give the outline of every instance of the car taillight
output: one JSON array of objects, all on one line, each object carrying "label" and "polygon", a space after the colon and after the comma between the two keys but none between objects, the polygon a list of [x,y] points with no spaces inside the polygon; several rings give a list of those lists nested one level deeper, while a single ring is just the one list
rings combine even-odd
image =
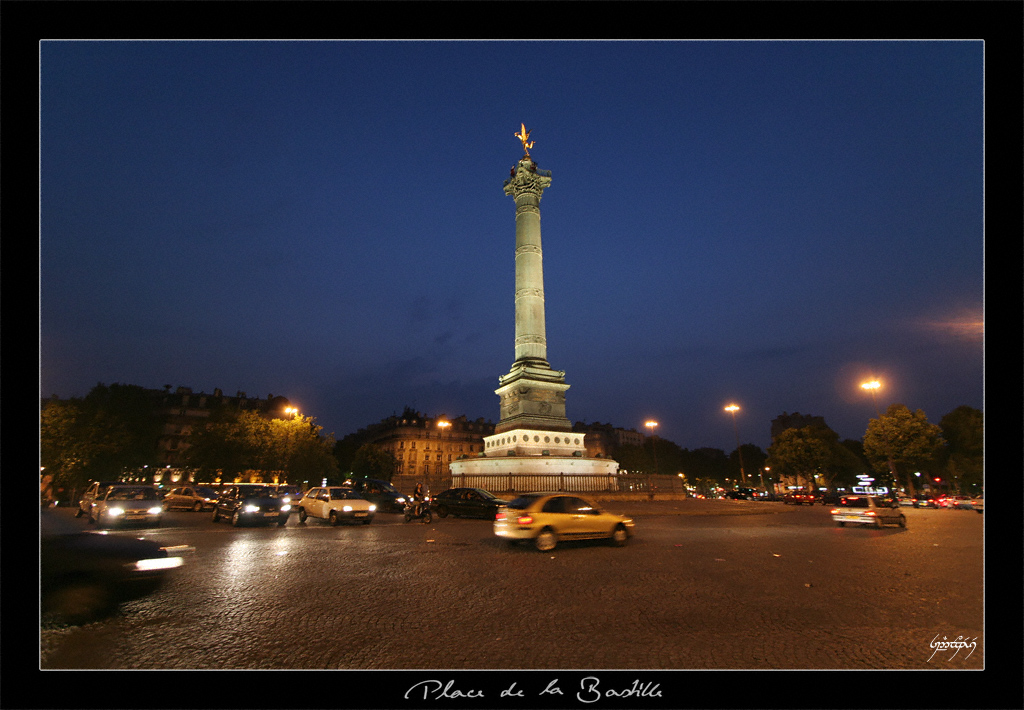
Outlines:
[{"label": "car taillight", "polygon": [[507,516],[506,517],[506,513],[498,512],[495,517],[496,520],[505,520]]},{"label": "car taillight", "polygon": [[837,507],[836,509],[832,509],[830,512],[830,514],[839,514],[840,512],[840,511]]},{"label": "car taillight", "polygon": [[865,514],[865,515],[870,516],[875,516],[878,514],[874,511],[867,511]]},{"label": "car taillight", "polygon": [[519,517],[516,522],[520,525],[528,525],[533,523],[533,519],[530,515],[525,515]]}]

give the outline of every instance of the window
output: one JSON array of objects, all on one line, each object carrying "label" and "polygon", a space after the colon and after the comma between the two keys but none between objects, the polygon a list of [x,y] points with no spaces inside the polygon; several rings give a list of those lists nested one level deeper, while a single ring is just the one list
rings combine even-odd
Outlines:
[{"label": "window", "polygon": [[562,513],[566,512],[566,503],[567,499],[564,497],[555,497],[550,499],[543,505],[542,512],[549,513]]}]

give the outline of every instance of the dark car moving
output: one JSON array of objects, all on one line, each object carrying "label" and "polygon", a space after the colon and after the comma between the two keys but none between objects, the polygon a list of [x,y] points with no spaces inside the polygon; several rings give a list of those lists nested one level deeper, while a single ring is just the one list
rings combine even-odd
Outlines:
[{"label": "dark car moving", "polygon": [[378,479],[354,478],[343,481],[343,486],[350,487],[358,492],[362,498],[376,504],[378,513],[383,512],[400,513],[404,512],[406,499],[391,483]]},{"label": "dark car moving", "polygon": [[498,507],[508,505],[508,501],[498,498],[482,488],[449,488],[435,497],[432,504],[439,517],[443,518],[450,514],[459,517],[473,517],[494,520]]},{"label": "dark car moving", "polygon": [[214,505],[212,521],[217,522],[223,518],[227,518],[236,526],[251,524],[276,524],[283,527],[287,522],[292,506],[275,496],[275,492],[269,486],[253,485],[231,485],[224,489]]},{"label": "dark car moving", "polygon": [[40,521],[40,601],[42,613],[68,624],[84,623],[111,615],[120,603],[152,593],[160,587],[169,571],[184,564],[181,557],[171,553],[157,542],[132,536],[109,535],[80,531],[47,511],[43,511]]}]

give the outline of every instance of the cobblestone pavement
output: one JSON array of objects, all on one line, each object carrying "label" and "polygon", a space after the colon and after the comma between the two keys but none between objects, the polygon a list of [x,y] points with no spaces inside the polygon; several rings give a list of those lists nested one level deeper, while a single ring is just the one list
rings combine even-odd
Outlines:
[{"label": "cobblestone pavement", "polygon": [[[382,514],[371,526],[333,528],[318,521],[277,528],[236,529],[191,512],[168,514],[164,527],[140,533],[168,543],[193,545],[196,551],[166,587],[150,597],[127,604],[117,617],[79,627],[45,626],[41,630],[41,668],[214,669],[976,669],[984,668],[982,517],[970,511],[906,509],[907,529],[835,528],[825,507],[803,508],[739,501],[606,502],[605,507],[637,517],[636,535],[624,549],[597,543],[569,543],[543,554],[527,546],[509,547],[494,538],[489,521],[447,518],[425,525]],[[937,641],[973,639],[973,649],[937,652]]]}]

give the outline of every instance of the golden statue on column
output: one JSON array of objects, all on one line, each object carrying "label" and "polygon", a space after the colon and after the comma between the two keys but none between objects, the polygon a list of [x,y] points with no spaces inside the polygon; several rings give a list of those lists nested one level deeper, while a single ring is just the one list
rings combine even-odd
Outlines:
[{"label": "golden statue on column", "polygon": [[531,132],[525,129],[525,124],[521,123],[521,132],[514,134],[514,136],[520,140],[524,148],[525,157],[530,157],[529,151],[534,145],[534,141],[528,141]]}]

